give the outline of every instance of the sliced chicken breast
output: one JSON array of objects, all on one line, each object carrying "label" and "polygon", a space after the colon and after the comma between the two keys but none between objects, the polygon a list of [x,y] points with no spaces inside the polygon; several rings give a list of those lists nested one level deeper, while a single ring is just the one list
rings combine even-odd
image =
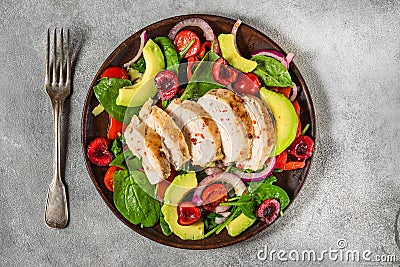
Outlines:
[{"label": "sliced chicken breast", "polygon": [[182,102],[177,98],[172,101],[168,106],[166,110],[169,115],[180,129],[181,129],[189,149],[193,165],[206,166],[217,160],[221,160],[224,156],[222,152],[221,141],[221,135],[220,137],[218,126],[207,112],[196,102],[188,100]]},{"label": "sliced chicken breast", "polygon": [[258,170],[261,169],[271,153],[274,147],[275,141],[275,129],[273,121],[269,111],[268,111],[267,107],[263,104],[262,100],[252,95],[244,95],[240,97],[243,99],[243,103],[252,121],[254,129],[254,136],[252,148],[251,153],[251,157],[241,162],[237,162],[237,166],[244,169]]},{"label": "sliced chicken breast", "polygon": [[170,165],[168,160],[162,149],[162,145],[161,138],[155,131],[139,120],[138,116],[134,116],[124,133],[127,145],[134,155],[141,159],[144,171],[148,178],[151,184],[156,184],[170,176]]},{"label": "sliced chicken breast", "polygon": [[217,124],[221,137],[223,152],[225,156],[223,159],[224,164],[228,165],[233,162],[240,162],[250,158],[252,143],[254,135],[254,129],[252,121],[243,103],[243,100],[232,91],[227,89],[215,89],[210,91],[199,99],[197,103],[210,114],[212,118]]},{"label": "sliced chicken breast", "polygon": [[184,164],[190,160],[190,155],[188,146],[185,141],[184,135],[172,119],[165,111],[156,106],[152,106],[148,100],[144,105],[139,115],[143,122],[148,126],[154,130],[161,138],[163,145],[163,149],[168,158],[177,170],[180,170]]}]

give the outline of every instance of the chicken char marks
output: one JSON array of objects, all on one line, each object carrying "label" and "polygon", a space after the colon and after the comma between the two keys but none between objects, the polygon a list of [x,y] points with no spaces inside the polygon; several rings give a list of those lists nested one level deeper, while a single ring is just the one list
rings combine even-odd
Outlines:
[{"label": "chicken char marks", "polygon": [[218,127],[221,136],[223,152],[225,156],[223,160],[224,165],[230,165],[231,163],[243,161],[251,157],[251,151],[254,134],[254,129],[252,121],[245,107],[241,98],[232,91],[227,89],[215,89],[210,91],[199,99],[197,103],[205,109],[216,123]]},{"label": "chicken char marks", "polygon": [[217,125],[208,113],[196,102],[188,100],[182,102],[177,98],[172,101],[168,106],[166,110],[180,129],[182,129],[186,142],[189,147],[190,154],[192,158],[192,164],[200,166],[207,166],[214,161],[221,160],[224,156],[222,152],[221,139]]}]

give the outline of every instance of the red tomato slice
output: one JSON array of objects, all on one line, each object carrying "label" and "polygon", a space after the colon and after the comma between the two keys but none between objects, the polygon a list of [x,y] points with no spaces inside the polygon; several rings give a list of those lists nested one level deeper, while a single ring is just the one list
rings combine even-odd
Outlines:
[{"label": "red tomato slice", "polygon": [[197,55],[200,49],[200,40],[198,36],[193,32],[189,30],[181,30],[177,35],[174,40],[174,44],[175,48],[178,52],[182,51],[194,38],[195,42],[193,44],[183,57],[184,58],[189,58],[189,57]]},{"label": "red tomato slice", "polygon": [[123,124],[110,116],[109,117],[109,123],[107,137],[109,140],[113,140],[117,138],[120,135],[118,134],[122,134],[122,132]]},{"label": "red tomato slice", "polygon": [[290,161],[288,162],[284,165],[283,170],[291,170],[300,169],[305,167],[305,162],[303,161]]},{"label": "red tomato slice", "polygon": [[201,211],[199,207],[197,206],[192,202],[188,201],[179,204],[178,209],[177,207],[178,213],[178,223],[181,225],[185,226],[193,224],[200,220],[201,216]]},{"label": "red tomato slice", "polygon": [[256,95],[258,94],[261,87],[261,83],[257,76],[255,74],[251,73],[246,73],[244,74],[240,74],[237,80],[233,85],[234,90],[239,93],[242,94],[249,94]]},{"label": "red tomato slice", "polygon": [[124,69],[120,67],[109,67],[101,74],[101,78],[114,78],[125,79],[129,79],[129,77],[125,69]]},{"label": "red tomato slice", "polygon": [[198,56],[201,60],[203,58],[207,51],[211,50],[211,45],[213,44],[209,41],[207,41],[202,44],[201,45],[200,50],[198,54]]},{"label": "red tomato slice", "polygon": [[203,204],[203,208],[210,211],[214,211],[217,206],[221,203],[227,201],[228,197],[227,192],[228,194],[226,187],[222,184],[217,183],[209,186],[204,190],[201,196],[201,197]]},{"label": "red tomato slice", "polygon": [[113,181],[114,173],[119,170],[121,170],[121,168],[115,166],[111,166],[107,171],[104,177],[104,181],[105,185],[109,191],[114,192],[114,185]]}]

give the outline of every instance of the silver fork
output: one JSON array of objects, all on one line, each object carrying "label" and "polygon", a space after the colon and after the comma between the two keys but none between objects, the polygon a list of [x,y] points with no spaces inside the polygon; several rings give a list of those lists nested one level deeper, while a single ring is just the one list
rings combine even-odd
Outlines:
[{"label": "silver fork", "polygon": [[[53,45],[53,52],[52,71],[50,65],[50,30],[47,31],[46,73],[45,74],[45,89],[50,98],[52,103],[54,123],[54,158],[53,163],[54,173],[53,179],[49,186],[48,190],[45,217],[45,221],[48,226],[52,228],[66,228],[68,221],[68,208],[65,187],[61,179],[60,168],[60,120],[65,99],[70,94],[71,80],[71,63],[70,40],[69,30],[67,30],[67,58],[65,63],[64,60],[64,30],[61,28],[60,37],[59,53],[60,57],[59,64],[59,72],[57,76],[57,29],[54,30]],[[66,72],[64,75],[64,65],[66,65]]]}]

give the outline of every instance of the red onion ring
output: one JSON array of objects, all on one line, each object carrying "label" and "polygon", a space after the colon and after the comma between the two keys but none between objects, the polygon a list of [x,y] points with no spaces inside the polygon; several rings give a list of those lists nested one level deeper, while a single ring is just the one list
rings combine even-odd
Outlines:
[{"label": "red onion ring", "polygon": [[177,34],[182,28],[190,26],[193,26],[201,28],[205,37],[207,41],[213,41],[215,38],[214,32],[207,22],[202,19],[198,18],[189,18],[191,19],[186,19],[176,24],[171,30],[168,35],[168,39],[174,40]]},{"label": "red onion ring", "polygon": [[293,82],[292,83],[292,93],[290,97],[289,98],[289,99],[292,103],[296,98],[298,93],[298,89],[297,85]]},{"label": "red onion ring", "polygon": [[233,173],[240,177],[244,182],[255,182],[265,180],[273,171],[275,169],[276,159],[277,158],[273,157],[267,160],[265,164],[267,165],[265,169],[260,172],[256,173],[247,173],[242,171],[238,169],[233,169]]},{"label": "red onion ring", "polygon": [[224,213],[232,207],[230,206],[217,206],[215,209],[215,213],[222,215],[222,213]]},{"label": "red onion ring", "polygon": [[234,37],[234,43],[236,51],[240,54],[237,46],[236,37],[238,29],[242,22],[240,19],[237,19],[237,20],[233,26],[231,31],[231,35],[232,33]]},{"label": "red onion ring", "polygon": [[145,29],[141,34],[140,37],[140,46],[138,51],[136,55],[128,62],[123,65],[123,67],[128,68],[131,64],[135,62],[141,57],[143,50],[144,47],[146,42],[147,42],[148,37]]},{"label": "red onion ring", "polygon": [[226,221],[227,218],[225,217],[215,217],[215,223],[217,224],[221,224]]},{"label": "red onion ring", "polygon": [[228,216],[232,213],[228,211],[224,212],[218,212],[220,213],[216,212],[216,213],[223,216],[224,217],[230,217]]},{"label": "red onion ring", "polygon": [[[284,65],[286,69],[289,69],[289,64],[293,59],[295,55],[293,53],[289,53],[287,57],[284,56],[284,55],[277,51],[276,50],[262,49],[263,50],[258,50],[251,53],[251,56],[262,55],[266,56],[271,57],[279,61]],[[290,61],[287,60],[289,59]]]},{"label": "red onion ring", "polygon": [[293,59],[295,56],[295,54],[293,53],[288,53],[286,57],[286,60],[288,65],[289,67],[289,65],[293,60]]},{"label": "red onion ring", "polygon": [[224,171],[220,168],[216,167],[209,167],[211,168],[207,168],[203,171],[208,175],[209,175],[222,172]]}]

